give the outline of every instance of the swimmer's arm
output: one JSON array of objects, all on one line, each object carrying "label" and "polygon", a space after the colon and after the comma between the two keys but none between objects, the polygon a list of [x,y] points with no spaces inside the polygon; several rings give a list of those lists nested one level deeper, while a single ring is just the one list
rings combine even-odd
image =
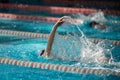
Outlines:
[{"label": "swimmer's arm", "polygon": [[120,28],[119,28],[115,26],[112,26],[110,27],[116,30],[120,31]]},{"label": "swimmer's arm", "polygon": [[43,55],[45,57],[49,56],[50,54],[51,49],[54,38],[57,27],[61,25],[63,22],[64,17],[61,18],[57,21],[53,27],[53,28],[49,36],[47,46],[45,51]]},{"label": "swimmer's arm", "polygon": [[107,27],[107,26],[100,24],[97,25],[101,27],[98,27],[102,30],[106,29]]},{"label": "swimmer's arm", "polygon": [[101,30],[103,30],[109,27],[110,28],[112,28],[116,30],[120,30],[120,28],[119,28],[112,26],[107,26],[100,24],[99,25]]}]

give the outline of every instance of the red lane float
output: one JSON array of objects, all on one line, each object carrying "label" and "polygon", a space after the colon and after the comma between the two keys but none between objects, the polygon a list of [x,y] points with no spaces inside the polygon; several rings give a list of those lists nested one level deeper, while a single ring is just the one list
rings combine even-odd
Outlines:
[{"label": "red lane float", "polygon": [[2,8],[6,8],[17,9],[25,10],[34,11],[43,11],[52,13],[57,14],[67,14],[71,13],[69,14],[76,13],[86,13],[87,14],[92,13],[98,11],[96,9],[92,9],[82,8],[75,8],[61,7],[47,6],[35,6],[29,5],[15,4],[5,4],[1,3],[0,5]]},{"label": "red lane float", "polygon": [[90,68],[78,67],[74,67],[66,65],[55,64],[47,63],[37,62],[27,61],[17,60],[5,58],[0,58],[0,64],[3,64],[17,66],[27,67],[36,68],[50,70],[58,71],[70,73],[84,74],[88,74],[103,75],[113,75],[120,76],[120,71],[110,70],[112,69],[107,69],[99,68],[101,69]]},{"label": "red lane float", "polygon": [[52,17],[48,17],[36,16],[32,16],[22,15],[12,14],[0,13],[0,17],[5,18],[16,20],[31,20],[35,21],[33,20],[41,21],[54,22],[55,22],[59,19],[58,18]]},{"label": "red lane float", "polygon": [[[44,21],[51,22],[55,22],[60,18],[53,17],[49,17],[35,16],[30,16],[26,15],[12,14],[4,13],[0,13],[0,17],[5,18],[16,20],[28,20],[35,21],[33,20],[40,21]],[[73,22],[77,22],[78,21],[74,19]],[[111,23],[120,24],[119,22],[116,23],[114,22]]]},{"label": "red lane float", "polygon": [[107,6],[114,6],[112,7],[118,6],[119,8],[120,3],[111,1],[92,1],[86,0],[88,1],[84,0],[62,0],[64,1],[58,0],[42,0],[46,3],[53,3],[57,4],[55,3],[61,4],[65,4],[78,5],[89,5],[102,6],[100,5],[105,6],[109,7]]},{"label": "red lane float", "polygon": [[[42,11],[56,14],[68,14],[81,13],[88,14],[100,11],[100,10],[92,9],[88,8],[77,8],[63,7],[48,6],[37,6],[29,5],[15,4],[5,4],[1,3],[0,6],[2,8],[17,9],[23,10],[34,11]],[[118,10],[101,10],[102,11],[106,13],[107,14],[114,14],[119,15],[120,13],[120,11]]]},{"label": "red lane float", "polygon": [[113,14],[120,15],[120,10],[100,10],[103,12],[109,14]]}]

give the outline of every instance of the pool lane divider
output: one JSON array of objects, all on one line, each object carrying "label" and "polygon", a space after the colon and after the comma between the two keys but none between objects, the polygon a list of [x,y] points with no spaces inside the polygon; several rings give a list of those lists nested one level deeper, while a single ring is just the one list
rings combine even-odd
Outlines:
[{"label": "pool lane divider", "polygon": [[47,12],[55,14],[68,14],[81,13],[88,14],[96,12],[101,11],[107,14],[111,14],[120,15],[120,11],[118,10],[101,10],[100,8],[100,10],[89,8],[77,8],[67,7],[63,7],[49,6],[40,6],[30,5],[16,4],[1,3],[0,4],[0,8],[15,9],[23,10],[32,11],[40,11]]},{"label": "pool lane divider", "polygon": [[43,0],[44,2],[48,4],[49,3],[54,4],[58,3],[56,4],[66,4],[77,5],[75,4],[79,5],[77,4],[82,5],[87,5],[91,6],[92,5],[99,6],[103,5],[109,7],[107,6],[114,7],[118,6],[119,8],[120,3],[115,1],[97,1],[93,0],[95,1],[85,0],[62,0],[64,1],[58,0]]},{"label": "pool lane divider", "polygon": [[[22,36],[32,38],[48,38],[49,36],[49,34],[38,33],[28,32],[18,31],[6,30],[0,29],[0,34],[9,34],[18,36]],[[106,40],[109,41],[111,44],[116,45],[120,45],[120,40]],[[92,39],[94,38],[89,38],[90,41],[96,43],[103,41],[105,39],[94,39],[96,38]],[[59,36],[64,39],[68,39],[70,37],[66,36],[61,36],[63,35]]]},{"label": "pool lane divider", "polygon": [[0,28],[0,34],[7,34],[11,35],[9,34],[14,35],[21,36],[33,38],[46,38],[50,35],[48,34],[42,34],[38,33],[26,32],[18,31],[6,30],[1,30]]},{"label": "pool lane divider", "polygon": [[0,64],[4,64],[8,65],[19,66],[25,67],[36,68],[40,69],[51,70],[63,72],[73,73],[82,74],[88,74],[103,75],[108,75],[106,76],[111,75],[113,75],[120,76],[120,71],[110,70],[112,69],[107,69],[103,68],[105,69],[101,68],[102,69],[95,68],[97,69],[93,68],[88,68],[80,67],[76,67],[65,65],[58,64],[46,63],[39,62],[25,61],[12,59],[4,58],[0,58]]},{"label": "pool lane divider", "polygon": [[15,20],[24,20],[37,21],[42,21],[51,22],[55,22],[60,18],[53,17],[49,17],[35,16],[30,16],[24,15],[12,14],[0,13],[0,17],[3,18],[5,18]]},{"label": "pool lane divider", "polygon": [[[0,13],[0,18],[6,18],[12,20],[21,20],[34,21],[40,21],[51,22],[55,22],[60,18],[54,17],[50,17],[36,16],[32,16],[24,15],[16,14],[4,13]],[[111,22],[115,24],[120,24],[120,22],[115,23],[117,22],[115,22]],[[79,21],[74,19],[71,21],[75,22]]]}]

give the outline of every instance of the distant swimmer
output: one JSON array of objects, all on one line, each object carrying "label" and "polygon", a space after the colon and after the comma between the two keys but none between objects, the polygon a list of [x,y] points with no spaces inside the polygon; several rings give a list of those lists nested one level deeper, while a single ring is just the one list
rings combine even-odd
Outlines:
[{"label": "distant swimmer", "polygon": [[107,28],[107,26],[106,26],[94,21],[93,21],[89,23],[89,26],[95,28],[97,28],[103,30]]},{"label": "distant swimmer", "polygon": [[107,26],[99,23],[95,21],[91,21],[89,24],[89,26],[97,29],[104,30],[108,28],[112,28],[116,30],[120,30],[120,28],[112,26]]}]

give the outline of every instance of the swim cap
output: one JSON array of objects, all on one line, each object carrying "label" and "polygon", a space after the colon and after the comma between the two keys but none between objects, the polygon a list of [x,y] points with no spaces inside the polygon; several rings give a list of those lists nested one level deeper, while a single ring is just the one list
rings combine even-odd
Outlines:
[{"label": "swim cap", "polygon": [[39,50],[38,52],[40,56],[42,56],[45,50]]}]

